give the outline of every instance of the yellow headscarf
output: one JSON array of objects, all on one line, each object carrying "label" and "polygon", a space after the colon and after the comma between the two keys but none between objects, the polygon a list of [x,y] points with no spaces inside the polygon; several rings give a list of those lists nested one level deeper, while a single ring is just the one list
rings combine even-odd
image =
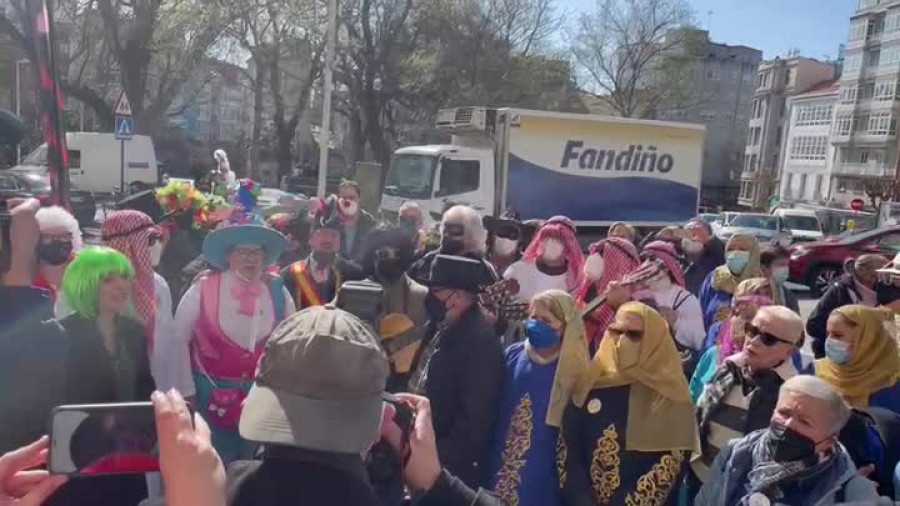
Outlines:
[{"label": "yellow headscarf", "polygon": [[583,381],[580,382],[573,395],[573,401],[578,407],[583,406],[591,390],[630,385],[626,443],[626,450],[649,452],[698,449],[697,427],[694,409],[680,359],[667,323],[655,310],[639,302],[629,302],[619,308],[617,315],[627,314],[636,316],[644,322],[644,337],[637,342],[623,336],[617,341],[607,331]]},{"label": "yellow headscarf", "polygon": [[760,262],[760,247],[758,241],[754,236],[745,234],[735,234],[728,241],[726,245],[726,256],[729,248],[734,242],[741,241],[746,241],[751,243],[750,257],[747,264],[742,272],[737,276],[732,273],[726,264],[716,268],[712,286],[718,291],[733,294],[737,286],[743,281],[752,278],[760,277],[762,272]]},{"label": "yellow headscarf", "polygon": [[559,290],[550,290],[540,293],[532,298],[532,303],[541,303],[556,317],[565,323],[565,328],[559,357],[546,418],[546,424],[560,428],[564,410],[572,398],[574,390],[586,372],[590,358],[584,325],[575,300],[569,293]]},{"label": "yellow headscarf", "polygon": [[900,378],[900,353],[897,342],[890,334],[884,323],[893,315],[883,310],[859,305],[850,305],[835,309],[832,314],[837,313],[853,323],[860,334],[853,347],[850,364],[839,365],[826,358],[815,361],[815,374],[825,381],[841,394],[852,407],[862,409],[868,407],[870,397],[873,393],[896,384]]}]

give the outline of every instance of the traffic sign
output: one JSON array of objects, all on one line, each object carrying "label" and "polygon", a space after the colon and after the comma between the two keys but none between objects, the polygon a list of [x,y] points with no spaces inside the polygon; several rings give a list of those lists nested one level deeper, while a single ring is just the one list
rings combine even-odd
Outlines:
[{"label": "traffic sign", "polygon": [[850,208],[854,211],[858,212],[863,210],[865,206],[865,201],[862,199],[857,198],[850,201]]},{"label": "traffic sign", "polygon": [[125,90],[123,90],[120,95],[115,107],[114,114],[117,116],[127,116],[129,117],[133,115],[131,106],[127,96]]},{"label": "traffic sign", "polygon": [[118,140],[132,140],[134,133],[134,118],[126,116],[117,116],[115,122],[115,138]]}]

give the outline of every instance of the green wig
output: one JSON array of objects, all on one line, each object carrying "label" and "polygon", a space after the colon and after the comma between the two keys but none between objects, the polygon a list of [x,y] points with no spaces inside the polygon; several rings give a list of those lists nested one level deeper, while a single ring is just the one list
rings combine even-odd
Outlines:
[{"label": "green wig", "polygon": [[63,277],[61,289],[68,303],[77,314],[90,319],[95,318],[97,314],[99,303],[99,291],[101,283],[110,277],[118,276],[131,280],[136,276],[129,258],[111,247],[98,247],[87,248],[78,253],[76,257],[67,268]]}]

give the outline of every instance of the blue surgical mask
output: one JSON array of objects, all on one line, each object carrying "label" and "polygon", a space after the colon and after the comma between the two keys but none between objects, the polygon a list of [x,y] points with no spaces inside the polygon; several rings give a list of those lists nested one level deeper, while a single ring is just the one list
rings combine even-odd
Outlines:
[{"label": "blue surgical mask", "polygon": [[529,344],[534,348],[539,350],[552,348],[558,345],[560,341],[560,334],[548,324],[542,321],[534,319],[528,319],[525,324],[525,331]]},{"label": "blue surgical mask", "polygon": [[733,251],[726,253],[726,264],[732,273],[739,274],[743,272],[749,261],[750,257],[750,253],[745,251]]},{"label": "blue surgical mask", "polygon": [[826,339],[824,344],[826,357],[837,365],[846,365],[851,361],[852,357],[850,350],[850,344],[846,342],[828,337]]},{"label": "blue surgical mask", "polygon": [[782,285],[788,281],[789,275],[789,269],[786,265],[782,267],[777,267],[772,270],[772,281],[778,285]]}]

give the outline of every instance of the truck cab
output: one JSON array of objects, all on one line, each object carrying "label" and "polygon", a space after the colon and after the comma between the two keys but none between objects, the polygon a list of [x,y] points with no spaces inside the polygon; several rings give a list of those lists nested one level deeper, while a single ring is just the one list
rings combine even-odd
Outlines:
[{"label": "truck cab", "polygon": [[381,211],[391,219],[396,217],[400,207],[404,202],[411,201],[418,203],[422,210],[426,225],[439,220],[444,210],[454,205],[469,205],[484,215],[493,212],[494,189],[494,153],[492,148],[469,147],[458,145],[426,145],[402,148],[395,151],[382,196]]}]

